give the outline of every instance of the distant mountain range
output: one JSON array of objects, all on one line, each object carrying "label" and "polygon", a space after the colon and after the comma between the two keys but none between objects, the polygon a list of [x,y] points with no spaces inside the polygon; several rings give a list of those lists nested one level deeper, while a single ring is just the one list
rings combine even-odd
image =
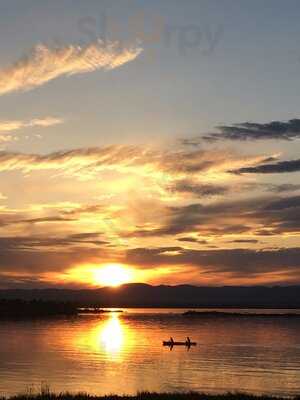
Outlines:
[{"label": "distant mountain range", "polygon": [[300,286],[285,286],[267,287],[263,286],[241,287],[234,286],[218,287],[202,287],[189,285],[169,286],[155,286],[135,283],[137,284],[127,284],[117,288],[106,287],[97,289],[76,290],[66,289],[18,289],[0,290],[0,299],[8,299],[37,300],[64,302],[71,302],[80,305],[98,305],[102,307],[217,307],[241,307],[300,308]]}]

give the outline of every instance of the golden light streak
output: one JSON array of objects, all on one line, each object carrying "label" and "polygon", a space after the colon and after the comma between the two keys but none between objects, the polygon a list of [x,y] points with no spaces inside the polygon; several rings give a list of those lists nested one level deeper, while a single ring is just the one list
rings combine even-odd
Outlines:
[{"label": "golden light streak", "polygon": [[125,333],[119,318],[118,318],[117,314],[112,314],[110,318],[106,323],[102,329],[100,333],[100,338],[106,352],[112,354],[119,353],[122,348],[125,338]]}]

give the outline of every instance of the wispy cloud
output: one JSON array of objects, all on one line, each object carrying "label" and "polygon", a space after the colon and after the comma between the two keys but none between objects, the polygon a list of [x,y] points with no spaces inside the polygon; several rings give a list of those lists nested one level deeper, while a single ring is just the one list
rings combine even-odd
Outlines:
[{"label": "wispy cloud", "polygon": [[84,148],[50,153],[45,155],[7,152],[0,152],[0,171],[19,170],[25,172],[40,170],[54,170],[59,171],[65,175],[71,175],[86,179],[94,177],[101,172],[105,170],[112,170],[122,173],[127,173],[131,172],[140,176],[153,176],[162,178],[178,179],[199,174],[200,173],[205,173],[207,179],[210,174],[227,173],[229,166],[240,168],[252,165],[258,165],[268,161],[272,158],[261,156],[240,156],[232,153],[221,151],[200,150],[187,152],[154,150],[150,148],[146,148],[135,146],[109,146],[105,147]]},{"label": "wispy cloud", "polygon": [[49,116],[44,118],[39,118],[33,119],[26,124],[25,122],[25,127],[48,127],[60,124],[64,122],[65,121],[61,118],[58,118]]},{"label": "wispy cloud", "polygon": [[62,47],[51,48],[41,44],[35,47],[30,54],[22,58],[12,65],[8,67],[0,69],[0,95],[17,91],[26,91],[42,85],[58,77],[91,72],[100,69],[110,70],[118,67],[135,59],[141,53],[142,49],[137,47],[122,48],[117,43],[103,44],[100,40],[85,47],[70,45]]},{"label": "wispy cloud", "polygon": [[33,127],[48,127],[60,124],[64,122],[63,119],[59,118],[51,117],[44,117],[46,118],[41,118],[33,119],[28,121],[22,120],[11,120],[1,121],[0,119],[0,133],[16,131],[24,128]]},{"label": "wispy cloud", "polygon": [[10,133],[26,128],[33,128],[37,127],[40,128],[45,128],[64,123],[64,119],[49,116],[42,118],[38,118],[26,121],[27,120],[10,120],[0,121],[0,143],[8,143],[18,139],[18,138]]}]

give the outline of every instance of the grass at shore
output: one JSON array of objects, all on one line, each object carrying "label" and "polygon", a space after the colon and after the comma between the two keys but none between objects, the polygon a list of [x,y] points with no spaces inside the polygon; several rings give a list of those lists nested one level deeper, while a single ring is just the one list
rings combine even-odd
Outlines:
[{"label": "grass at shore", "polygon": [[[8,398],[0,398],[0,400],[274,400],[291,398],[292,397],[268,396],[261,396],[239,393],[216,394],[218,395],[191,392],[189,393],[160,393],[142,392],[132,396],[126,395],[121,396],[117,395],[93,396],[84,393],[74,394],[67,393],[55,394],[49,393],[31,394],[27,394],[19,395]],[[300,396],[295,396],[292,400],[300,400]]]}]

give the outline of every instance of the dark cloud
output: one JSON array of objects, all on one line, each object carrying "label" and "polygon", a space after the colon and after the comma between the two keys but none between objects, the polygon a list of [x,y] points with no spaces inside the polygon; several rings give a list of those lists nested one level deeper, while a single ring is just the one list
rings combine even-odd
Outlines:
[{"label": "dark cloud", "polygon": [[270,184],[265,188],[272,192],[278,193],[293,192],[300,190],[300,184],[282,184],[276,185],[274,184]]},{"label": "dark cloud", "polygon": [[62,216],[52,216],[47,217],[44,217],[19,220],[14,223],[30,223],[30,224],[34,223],[38,224],[39,223],[49,223],[54,222],[52,223],[63,222],[73,222],[77,220],[73,218],[66,218]]},{"label": "dark cloud", "polygon": [[228,242],[228,243],[232,243],[247,244],[254,244],[259,243],[259,241],[255,239],[236,239],[238,240],[233,240]]},{"label": "dark cloud", "polygon": [[89,233],[71,234],[66,236],[60,237],[42,237],[28,236],[0,237],[0,248],[9,250],[12,249],[30,249],[58,247],[63,247],[82,244],[101,245],[109,244],[107,242],[99,239],[99,233],[93,233]]},{"label": "dark cloud", "polygon": [[99,239],[99,233],[87,233],[73,234],[62,237],[42,237],[30,236],[0,237],[0,268],[2,272],[23,272],[30,273],[34,278],[35,274],[52,271],[62,271],[78,263],[99,260],[107,254],[106,246],[108,242]]},{"label": "dark cloud", "polygon": [[[87,214],[95,214],[99,213],[105,209],[102,205],[95,204],[97,205],[81,205],[75,206],[71,209],[64,209],[58,210],[57,215],[48,215],[41,217],[36,217],[26,216],[25,210],[21,213],[16,211],[13,211],[0,213],[0,227],[18,224],[36,224],[74,222],[78,221],[82,215]],[[26,213],[30,213],[30,211]]]},{"label": "dark cloud", "polygon": [[162,248],[138,248],[128,251],[126,260],[130,263],[143,266],[147,268],[160,265],[184,265],[198,267],[204,274],[218,274],[227,273],[234,278],[244,277],[242,278],[255,277],[268,273],[275,272],[281,273],[283,272],[295,274],[297,279],[300,282],[300,248],[287,248],[269,250],[236,249],[220,250],[193,250],[181,248],[176,255],[171,255]]},{"label": "dark cloud", "polygon": [[[283,193],[300,191],[300,184],[279,184],[252,182],[242,182],[237,185],[230,185],[210,184],[198,183],[191,180],[186,179],[184,180],[180,180],[175,182],[167,188],[172,192],[177,193],[183,193],[191,195],[198,198],[218,196],[223,196],[227,194],[233,193],[237,193],[249,191],[253,192],[255,190],[267,191],[275,193]],[[264,162],[268,162],[265,159]]]},{"label": "dark cloud", "polygon": [[201,235],[206,235],[211,236],[229,234],[239,234],[249,232],[250,228],[246,222],[246,218],[242,222],[241,217],[246,208],[248,213],[250,208],[241,202],[220,202],[210,205],[206,205],[198,203],[185,206],[169,207],[166,212],[168,216],[167,222],[161,227],[157,229],[149,231],[138,230],[135,235],[143,237],[148,236],[153,236],[174,235],[186,233],[197,233]]},{"label": "dark cloud", "polygon": [[180,143],[185,146],[194,147],[199,147],[204,141],[211,142],[215,142],[223,140],[242,141],[273,140],[280,140],[291,141],[300,138],[300,119],[292,119],[288,121],[273,121],[266,123],[245,122],[229,125],[221,125],[216,127],[217,132],[214,132],[194,137],[181,139]]},{"label": "dark cloud", "polygon": [[300,196],[293,196],[295,197],[291,197],[281,198],[271,202],[265,208],[265,210],[278,211],[292,208],[296,208],[300,207]]},{"label": "dark cloud", "polygon": [[300,191],[300,185],[296,184],[286,183],[280,184],[261,182],[256,181],[258,182],[242,182],[238,185],[231,187],[229,193],[238,193],[240,192],[245,193],[246,191],[250,191],[253,193],[254,191],[258,191],[269,192],[279,194],[284,194],[286,193]]},{"label": "dark cloud", "polygon": [[300,231],[300,196],[284,197],[276,197],[258,197],[244,200],[220,201],[210,204],[205,204],[197,203],[185,206],[169,207],[166,210],[167,219],[160,227],[151,230],[145,229],[138,229],[130,235],[136,237],[151,237],[168,235],[191,234],[198,234],[202,236],[222,236],[230,234],[255,234],[262,235],[262,232],[267,232],[267,236],[274,235],[280,235],[284,233],[289,233],[298,234]]},{"label": "dark cloud", "polygon": [[[110,252],[107,247],[105,242],[97,239],[97,234],[89,233],[69,235],[63,238],[52,238],[16,237],[12,238],[6,237],[0,237],[0,288],[27,288],[53,287],[57,286],[61,287],[80,286],[80,283],[72,282],[67,283],[62,282],[56,283],[50,278],[49,274],[53,274],[68,273],[69,269],[79,265],[88,264],[99,264],[110,261]],[[114,253],[114,259],[115,261],[118,253]]]},{"label": "dark cloud", "polygon": [[76,265],[93,262],[100,262],[105,259],[105,252],[97,248],[78,248],[68,249],[61,247],[60,251],[56,250],[56,251],[46,248],[41,249],[25,248],[18,248],[2,249],[2,245],[0,245],[1,252],[0,259],[0,266],[1,270],[9,275],[12,273],[17,276],[19,274],[27,274],[33,277],[37,277],[46,272],[62,272]]},{"label": "dark cloud", "polygon": [[295,160],[285,161],[281,161],[271,164],[262,164],[257,166],[249,167],[244,167],[236,170],[230,171],[230,172],[238,174],[249,173],[259,173],[263,174],[282,173],[296,172],[300,171],[300,159]]},{"label": "dark cloud", "polygon": [[229,188],[225,186],[221,185],[211,184],[206,184],[196,183],[190,180],[181,180],[176,182],[171,186],[169,188],[170,191],[175,192],[191,194],[197,197],[206,197],[217,196],[226,194],[229,190]]},{"label": "dark cloud", "polygon": [[217,127],[220,132],[216,133],[211,133],[203,137],[204,140],[212,141],[225,140],[250,141],[259,140],[268,140],[272,139],[281,140],[294,140],[300,138],[300,119],[293,119],[286,122],[277,121],[273,121],[269,123],[261,124],[263,123],[257,123],[247,122],[230,125],[225,125]]},{"label": "dark cloud", "polygon": [[185,242],[201,244],[204,245],[208,243],[206,240],[200,240],[196,238],[190,237],[184,237],[176,239],[181,242]]},{"label": "dark cloud", "polygon": [[76,218],[72,218],[61,215],[48,216],[42,217],[38,217],[34,218],[26,217],[26,212],[9,211],[11,212],[6,212],[0,213],[0,227],[3,227],[11,225],[20,224],[30,224],[49,223],[76,222]]}]

